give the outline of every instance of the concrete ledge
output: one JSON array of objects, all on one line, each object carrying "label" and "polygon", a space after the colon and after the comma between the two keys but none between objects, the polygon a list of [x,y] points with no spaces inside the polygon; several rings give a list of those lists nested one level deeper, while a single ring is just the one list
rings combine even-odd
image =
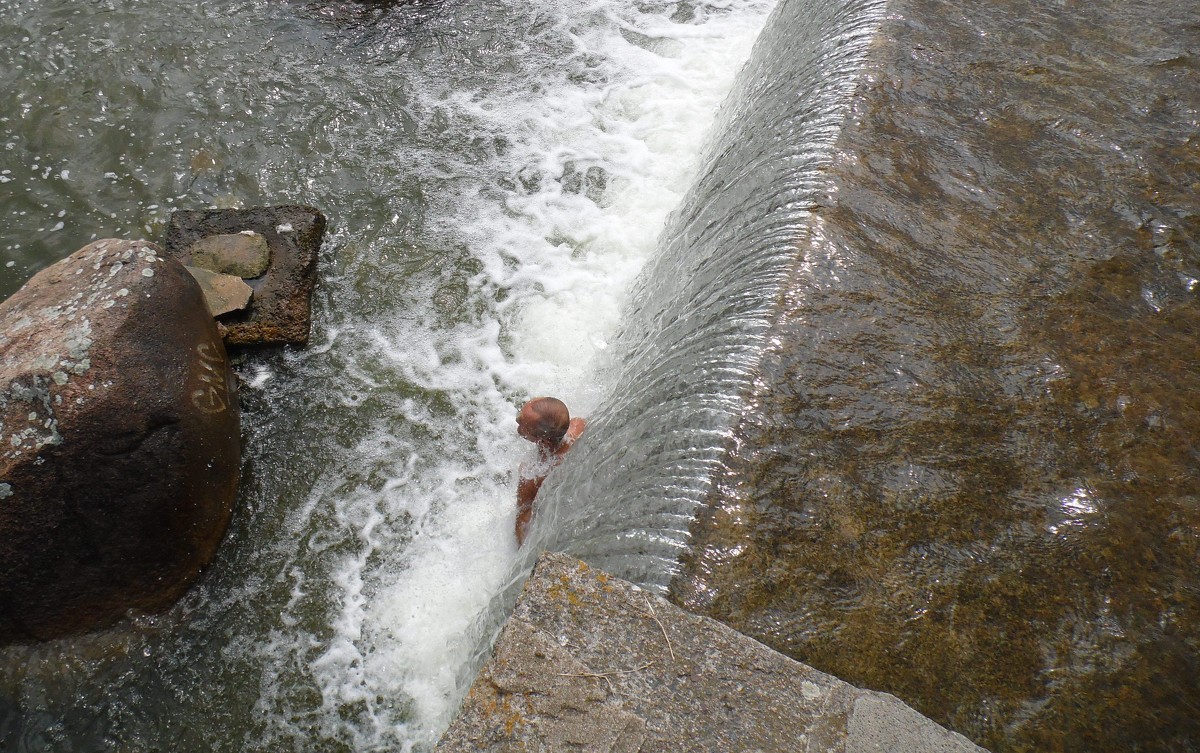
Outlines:
[{"label": "concrete ledge", "polygon": [[467,696],[463,710],[439,743],[436,751],[580,751],[613,753],[643,751],[803,751],[959,753],[982,750],[958,734],[947,731],[887,694],[859,689],[788,658],[711,619],[687,613],[660,598],[563,554],[542,555],[494,649]]}]

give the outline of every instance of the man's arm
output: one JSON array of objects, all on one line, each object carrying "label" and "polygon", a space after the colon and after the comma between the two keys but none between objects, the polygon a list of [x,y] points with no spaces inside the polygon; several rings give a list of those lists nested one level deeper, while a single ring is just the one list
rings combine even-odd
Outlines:
[{"label": "man's arm", "polygon": [[570,422],[566,433],[555,454],[559,456],[565,455],[566,452],[580,436],[587,426],[587,420],[583,418],[573,418]]},{"label": "man's arm", "polygon": [[[515,533],[518,546],[523,544],[533,513],[535,499],[546,476],[530,477],[525,466],[522,466],[518,484],[517,503],[518,509],[515,525]],[[576,417],[570,421],[568,429],[558,447],[553,453],[551,466],[556,465],[578,437],[582,434],[587,424],[586,419]]]},{"label": "man's arm", "polygon": [[515,525],[515,535],[519,547],[522,545],[533,514],[534,500],[545,478],[545,477],[528,478],[524,477],[520,478],[518,485],[517,502],[518,510]]}]

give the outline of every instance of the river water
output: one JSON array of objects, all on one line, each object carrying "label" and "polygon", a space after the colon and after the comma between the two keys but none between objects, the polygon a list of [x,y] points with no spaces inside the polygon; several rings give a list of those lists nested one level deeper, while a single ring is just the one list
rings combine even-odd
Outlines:
[{"label": "river water", "polygon": [[20,751],[426,750],[435,741],[465,689],[472,655],[501,618],[503,589],[522,568],[511,534],[515,468],[527,450],[513,432],[516,405],[533,394],[556,393],[582,414],[600,404],[607,382],[600,370],[631,282],[652,254],[665,217],[690,184],[706,133],[770,8],[765,0],[689,2],[466,0],[429,6],[251,1],[226,3],[0,0],[0,218],[0,293],[8,295],[33,273],[96,237],[160,237],[173,209],[305,202],[327,213],[331,229],[321,255],[310,347],[249,355],[241,362],[245,460],[240,498],[227,540],[211,570],[175,609],[97,635],[0,651],[0,749]]},{"label": "river water", "polygon": [[[245,445],[242,495],[218,562],[175,609],[95,636],[0,652],[0,748],[16,750],[427,750],[446,724],[537,547],[563,549],[720,619],[826,672],[884,691],[997,751],[1200,751],[1200,598],[1194,568],[1200,553],[1200,349],[1200,203],[1200,23],[1190,0],[1043,3],[1021,0],[781,0],[691,2],[465,0],[435,6],[244,1],[222,4],[0,1],[0,213],[5,223],[0,293],[96,236],[159,236],[171,209],[304,202],[329,214],[310,347],[249,355],[242,362]],[[518,553],[511,537],[515,468],[527,450],[513,433],[516,406],[539,393],[558,394],[593,423],[541,494],[530,546]]]}]

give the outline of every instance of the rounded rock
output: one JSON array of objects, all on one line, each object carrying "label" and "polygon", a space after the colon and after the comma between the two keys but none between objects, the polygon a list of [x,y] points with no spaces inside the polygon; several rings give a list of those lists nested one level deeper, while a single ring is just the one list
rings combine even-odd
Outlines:
[{"label": "rounded rock", "polygon": [[235,386],[223,345],[196,282],[178,262],[163,258],[154,243],[103,239],[42,271],[0,306],[0,643],[47,639],[111,625],[129,613],[160,611],[176,601],[212,558],[228,524],[238,482],[240,430]]}]

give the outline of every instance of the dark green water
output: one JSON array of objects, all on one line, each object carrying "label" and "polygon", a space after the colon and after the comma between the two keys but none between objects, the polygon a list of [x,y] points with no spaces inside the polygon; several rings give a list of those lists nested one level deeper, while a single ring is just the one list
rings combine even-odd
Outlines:
[{"label": "dark green water", "polygon": [[558,393],[586,413],[603,389],[588,362],[605,348],[629,283],[652,250],[664,217],[690,182],[700,141],[763,19],[765,4],[635,3],[546,5],[483,0],[424,6],[260,1],[220,3],[0,0],[0,295],[96,236],[159,238],[172,209],[303,202],[326,212],[331,230],[321,254],[310,347],[247,356],[241,365],[244,438],[242,491],[231,529],[214,566],[175,609],[92,637],[0,650],[0,749],[7,751],[347,751],[428,749],[456,706],[480,640],[500,618],[490,601],[520,563],[512,536],[514,470],[526,451],[514,431],[515,406],[534,393]]}]

